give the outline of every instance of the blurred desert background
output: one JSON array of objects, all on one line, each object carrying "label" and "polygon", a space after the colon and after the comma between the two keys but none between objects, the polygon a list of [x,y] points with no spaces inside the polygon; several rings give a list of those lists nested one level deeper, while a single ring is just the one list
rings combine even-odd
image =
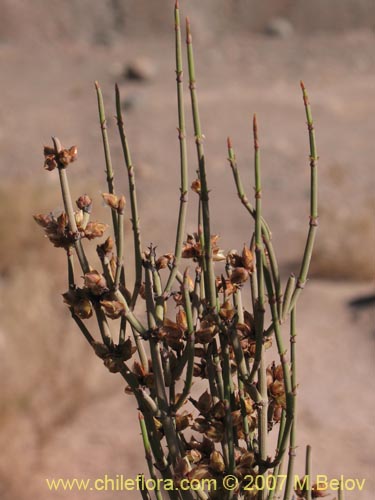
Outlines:
[{"label": "blurred desert background", "polygon": [[[0,0],[0,66],[1,70],[0,129],[1,176],[0,315],[0,498],[5,500],[46,499],[135,498],[130,493],[48,492],[44,478],[101,477],[105,475],[133,477],[145,468],[135,406],[121,379],[110,374],[93,355],[71,319],[60,295],[67,289],[64,251],[52,247],[32,219],[32,214],[62,210],[57,173],[43,171],[42,147],[56,134],[66,146],[77,144],[80,158],[68,169],[74,198],[87,191],[94,199],[94,218],[109,222],[109,213],[102,205],[100,193],[106,191],[103,154],[93,81],[99,80],[104,94],[118,192],[127,192],[121,149],[114,118],[114,83],[119,83],[128,137],[136,170],[144,246],[153,241],[161,251],[172,251],[179,198],[179,161],[175,83],[173,0]],[[320,224],[310,279],[298,308],[299,399],[298,404],[298,472],[302,474],[305,444],[313,445],[314,473],[367,479],[364,492],[347,493],[346,500],[371,500],[374,490],[374,368],[374,161],[375,67],[374,34],[375,4],[370,0],[268,0],[181,0],[181,12],[192,20],[198,87],[212,205],[213,232],[220,234],[222,249],[240,248],[251,236],[252,224],[238,200],[226,157],[226,136],[231,135],[247,191],[252,196],[251,113],[258,113],[262,151],[264,212],[271,228],[284,280],[291,271],[298,272],[308,223],[309,193],[308,139],[299,81],[304,79],[312,103],[320,161]],[[194,178],[196,164],[189,101],[186,93],[190,180]],[[196,200],[192,192],[188,230],[194,231]],[[126,265],[130,274],[133,255],[127,244]],[[127,220],[127,243],[131,239]]]}]

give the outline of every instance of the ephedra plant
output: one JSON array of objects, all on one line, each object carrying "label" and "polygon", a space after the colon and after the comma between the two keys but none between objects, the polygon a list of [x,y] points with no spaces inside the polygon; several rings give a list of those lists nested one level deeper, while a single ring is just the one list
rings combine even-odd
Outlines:
[{"label": "ephedra plant", "polygon": [[[77,147],[65,149],[55,136],[52,145],[44,148],[45,168],[58,173],[65,210],[61,215],[36,215],[35,219],[52,243],[66,252],[69,289],[63,296],[74,322],[107,369],[125,380],[127,393],[136,398],[140,432],[142,437],[149,477],[155,480],[156,488],[145,487],[140,493],[143,498],[199,499],[216,498],[274,499],[310,498],[324,495],[308,482],[298,489],[295,483],[297,370],[296,365],[296,305],[306,282],[317,226],[317,155],[312,117],[305,87],[301,82],[310,146],[310,211],[308,236],[298,277],[291,275],[284,286],[281,281],[269,226],[262,215],[262,186],[257,117],[253,118],[255,201],[251,203],[240,177],[232,141],[227,139],[227,154],[239,199],[249,215],[248,244],[240,251],[225,252],[218,247],[218,237],[211,232],[209,193],[209,172],[207,168],[199,112],[191,30],[187,20],[186,38],[189,85],[198,164],[197,177],[190,186],[199,198],[197,233],[185,235],[189,183],[187,161],[181,37],[179,6],[175,4],[175,29],[179,148],[181,177],[180,200],[174,252],[158,256],[154,245],[144,246],[137,200],[136,175],[124,127],[119,90],[116,85],[117,122],[129,186],[130,200],[116,193],[102,94],[98,83],[96,88],[108,186],[102,197],[111,210],[113,233],[96,246],[98,262],[89,263],[84,246],[104,234],[108,226],[91,220],[92,199],[86,194],[79,197],[74,208],[68,181],[68,170],[77,157]],[[124,218],[131,216],[135,260],[124,259]],[[274,348],[276,359],[271,365],[266,363],[265,350]],[[94,316],[99,327],[94,333],[86,320]],[[273,432],[278,434],[276,452],[270,444],[270,436]],[[134,283],[130,283],[125,269],[133,265]],[[306,475],[310,474],[310,447],[307,447]],[[197,392],[193,384],[196,380],[204,390]]]}]

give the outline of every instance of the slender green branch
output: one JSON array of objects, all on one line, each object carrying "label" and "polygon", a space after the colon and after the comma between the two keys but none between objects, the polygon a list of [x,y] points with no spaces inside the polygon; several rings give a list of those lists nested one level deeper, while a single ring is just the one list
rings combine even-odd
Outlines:
[{"label": "slender green branch", "polygon": [[312,117],[311,109],[307,93],[303,83],[301,80],[301,86],[308,127],[310,150],[310,208],[309,229],[300,271],[296,286],[290,304],[289,311],[294,307],[306,283],[310,264],[318,225],[318,174],[317,169],[318,155],[316,146],[314,125]]},{"label": "slender green branch", "polygon": [[[83,272],[86,273],[90,271],[90,267],[83,249],[75,218],[72,199],[70,192],[66,169],[63,165],[59,165],[58,168],[61,190],[65,211],[68,217],[68,221],[69,229],[76,239],[74,245]],[[57,137],[52,137],[56,154],[58,154],[62,149],[60,141]]]},{"label": "slender green branch", "polygon": [[116,269],[114,281],[114,288],[118,290],[120,283],[121,274],[123,270],[123,258],[124,236],[124,214],[125,198],[121,197],[119,201],[117,212],[117,229],[118,241],[117,254]]},{"label": "slender green branch", "polygon": [[187,269],[184,274],[184,282],[183,289],[184,301],[188,330],[188,337],[185,349],[187,362],[187,366],[183,391],[175,405],[175,411],[178,411],[184,403],[190,392],[192,386],[194,365],[194,357],[195,335],[192,310],[190,298],[188,278]]},{"label": "slender green branch", "polygon": [[306,445],[306,452],[305,471],[305,475],[307,478],[307,483],[306,500],[312,500],[312,463],[311,452],[312,450],[310,445]]},{"label": "slender green branch", "polygon": [[296,455],[296,401],[297,385],[296,362],[296,307],[291,312],[290,344],[291,346],[291,369],[292,371],[291,378],[293,394],[293,410],[294,418],[290,434],[289,453],[288,462],[287,477],[284,496],[284,500],[290,500],[291,498],[294,482],[294,467]]},{"label": "slender green branch", "polygon": [[[158,485],[157,478],[153,462],[153,458],[150,444],[147,430],[143,414],[140,412],[138,412],[138,417],[140,425],[143,443],[145,451],[145,456],[148,467],[150,473],[150,477],[154,480],[155,484]],[[162,496],[159,488],[156,485],[155,494],[157,500],[162,500]]]},{"label": "slender green branch", "polygon": [[[114,174],[112,164],[109,142],[107,130],[107,124],[104,105],[102,93],[99,83],[95,80],[95,87],[97,96],[99,117],[101,131],[103,144],[106,168],[106,177],[109,193],[113,194],[115,193],[114,184]],[[111,209],[113,228],[115,236],[117,252],[119,247],[118,222],[117,223],[118,215],[114,208]]]},{"label": "slender green branch", "polygon": [[195,67],[191,33],[189,20],[187,18],[186,23],[186,28],[187,36],[186,40],[187,46],[189,74],[189,84],[193,117],[195,138],[198,160],[200,181],[201,183],[200,198],[202,210],[202,214],[204,241],[204,246],[205,278],[206,294],[209,304],[212,309],[216,309],[217,305],[217,299],[211,237],[210,222],[209,199],[209,192],[207,184],[204,149],[203,144],[204,137],[202,133],[200,119],[196,86]]},{"label": "slender green branch", "polygon": [[135,270],[136,272],[134,288],[130,305],[132,309],[134,308],[142,282],[142,253],[141,236],[137,198],[135,175],[134,166],[131,157],[125,132],[123,118],[121,108],[121,102],[120,93],[117,83],[115,88],[116,96],[116,104],[117,122],[123,153],[128,175],[128,181],[130,194],[131,212],[131,218],[134,242],[135,262]]},{"label": "slender green branch", "polygon": [[293,292],[295,288],[295,284],[296,280],[294,274],[291,274],[288,280],[285,290],[283,302],[282,306],[282,310],[281,321],[283,322],[285,319],[290,309],[290,305]]},{"label": "slender green branch", "polygon": [[177,95],[178,113],[178,135],[180,146],[180,163],[181,175],[180,202],[174,257],[173,266],[168,279],[164,292],[169,292],[175,279],[178,265],[181,257],[183,240],[185,231],[185,225],[187,209],[188,193],[188,170],[186,142],[183,82],[182,52],[181,43],[181,36],[180,19],[178,3],[176,3],[175,10],[175,40],[176,62]]},{"label": "slender green branch", "polygon": [[[262,211],[260,157],[258,134],[258,129],[256,115],[254,115],[253,120],[254,154],[255,180],[255,200],[256,204],[255,223],[255,241],[256,269],[258,285],[258,296],[256,301],[255,316],[256,342],[256,351],[254,359],[254,364],[249,378],[252,382],[252,374],[255,370],[258,371],[259,388],[262,400],[259,404],[259,425],[258,429],[259,433],[259,454],[262,461],[267,460],[267,445],[268,423],[267,415],[268,411],[268,398],[267,389],[266,368],[264,356],[263,335],[265,307],[264,302],[265,291],[264,290],[264,272],[262,258],[264,251],[262,236]],[[266,487],[259,492],[259,500],[265,499],[266,494]],[[264,473],[266,470],[260,467],[260,473]]]},{"label": "slender green branch", "polygon": [[[284,456],[280,463],[276,465],[272,472],[272,476],[276,479],[276,487],[271,488],[268,495],[267,500],[274,500],[276,492],[280,492],[281,487],[280,483],[283,477],[282,471],[283,467],[283,463],[285,455]],[[276,453],[277,454],[281,443],[281,439],[285,429],[285,425],[286,419],[285,410],[282,411],[281,419],[279,424],[279,428]]]}]

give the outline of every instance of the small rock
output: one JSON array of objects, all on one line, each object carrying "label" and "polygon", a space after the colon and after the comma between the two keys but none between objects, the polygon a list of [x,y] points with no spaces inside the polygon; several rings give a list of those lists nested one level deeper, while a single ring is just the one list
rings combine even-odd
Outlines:
[{"label": "small rock", "polygon": [[274,37],[283,38],[288,38],[293,34],[294,30],[293,26],[289,20],[285,18],[274,18],[269,21],[265,29],[265,33],[270,36]]},{"label": "small rock", "polygon": [[148,81],[152,79],[156,74],[156,70],[154,65],[151,61],[147,59],[140,58],[132,61],[126,66],[124,74],[125,78],[131,80],[144,81]]}]

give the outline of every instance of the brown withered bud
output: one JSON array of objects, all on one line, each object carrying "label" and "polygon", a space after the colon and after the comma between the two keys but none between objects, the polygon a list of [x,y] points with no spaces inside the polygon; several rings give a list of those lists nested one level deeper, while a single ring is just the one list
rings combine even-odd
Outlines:
[{"label": "brown withered bud", "polygon": [[49,156],[45,156],[44,167],[46,170],[51,171],[55,169],[58,165],[54,155],[47,155]]},{"label": "brown withered bud", "polygon": [[132,341],[129,337],[126,341],[118,345],[116,349],[116,354],[122,361],[126,361],[130,359],[135,352],[136,351],[136,347],[132,345]]},{"label": "brown withered bud", "polygon": [[215,442],[220,442],[224,439],[225,431],[224,425],[222,422],[216,421],[210,424],[208,428],[205,432],[206,436],[211,439]]},{"label": "brown withered bud", "polygon": [[124,195],[123,195],[119,198],[118,203],[118,205],[117,210],[119,214],[123,214],[124,212],[125,207],[126,203],[126,200]]},{"label": "brown withered bud", "polygon": [[117,260],[115,256],[113,255],[110,260],[109,265],[110,263],[110,269],[113,277],[114,275],[115,277],[117,266]]},{"label": "brown withered bud", "polygon": [[166,317],[165,316],[161,331],[163,334],[163,338],[166,334],[166,336],[170,335],[174,335],[178,338],[181,338],[183,333],[179,327],[176,322],[173,321]]},{"label": "brown withered bud", "polygon": [[205,464],[200,464],[187,474],[190,481],[195,480],[199,481],[203,479],[210,479],[214,477],[209,469],[209,466]]},{"label": "brown withered bud", "polygon": [[176,323],[179,329],[183,334],[187,329],[188,328],[186,315],[185,311],[181,308],[180,308],[177,313],[176,316]]},{"label": "brown withered bud", "polygon": [[74,313],[80,317],[82,319],[87,319],[91,317],[93,313],[92,305],[90,301],[87,299],[82,299],[77,302],[73,307]]},{"label": "brown withered bud", "polygon": [[62,149],[57,154],[54,147],[44,146],[44,155],[45,159],[44,166],[45,169],[51,171],[55,169],[56,167],[60,168],[64,168],[70,163],[76,160],[78,151],[76,146],[73,146],[68,149]]},{"label": "brown withered bud", "polygon": [[249,396],[244,399],[246,413],[249,414],[247,415],[254,413],[255,409],[254,407],[254,403]]},{"label": "brown withered bud", "polygon": [[87,319],[91,317],[93,313],[92,306],[91,302],[85,297],[83,291],[80,289],[76,289],[74,290],[70,289],[69,291],[63,294],[64,303],[65,303],[72,308],[74,313],[82,319]]},{"label": "brown withered bud", "polygon": [[95,353],[99,358],[104,359],[109,355],[109,348],[105,344],[95,341],[92,344],[93,350],[94,348]]},{"label": "brown withered bud", "polygon": [[178,460],[176,465],[174,468],[174,478],[173,476],[174,483],[176,487],[179,487],[181,483],[181,480],[186,477],[189,472],[191,468],[188,461],[184,458]]},{"label": "brown withered bud", "polygon": [[167,268],[169,264],[173,262],[174,256],[172,253],[168,253],[163,255],[156,260],[156,266],[157,270],[159,270]]},{"label": "brown withered bud", "polygon": [[119,200],[117,196],[113,194],[109,193],[102,193],[102,196],[105,203],[110,207],[115,210],[117,210],[119,205]]},{"label": "brown withered bud", "polygon": [[213,251],[213,260],[214,262],[218,262],[225,261],[226,260],[226,256],[223,250],[222,250],[218,248]]},{"label": "brown withered bud", "polygon": [[92,203],[92,201],[90,197],[86,194],[83,195],[82,195],[76,200],[76,204],[79,209],[82,210],[87,213],[91,213]]},{"label": "brown withered bud", "polygon": [[249,468],[254,464],[255,460],[254,453],[249,451],[245,451],[241,456],[239,462],[240,464]]},{"label": "brown withered bud", "polygon": [[220,452],[219,452],[215,450],[211,453],[209,466],[214,472],[219,473],[223,473],[225,470],[225,465],[223,457]]},{"label": "brown withered bud", "polygon": [[37,224],[44,228],[46,228],[52,221],[52,215],[48,214],[37,214],[33,216],[33,217]]},{"label": "brown withered bud", "polygon": [[236,312],[232,304],[229,300],[226,300],[221,307],[219,312],[220,316],[223,320],[229,321],[232,320]]},{"label": "brown withered bud", "polygon": [[219,401],[213,406],[212,411],[212,415],[216,420],[220,420],[224,418],[226,413],[225,407],[223,401]]},{"label": "brown withered bud", "polygon": [[276,380],[270,385],[270,391],[272,395],[276,398],[284,394],[285,392],[284,384],[282,381]]},{"label": "brown withered bud", "polygon": [[210,410],[212,407],[213,402],[211,394],[210,394],[207,389],[199,398],[197,402],[196,401],[196,406],[202,414],[207,414]]},{"label": "brown withered bud", "polygon": [[106,357],[104,360],[104,364],[107,369],[112,373],[116,373],[120,372],[123,366],[122,361],[118,358]]},{"label": "brown withered bud", "polygon": [[103,275],[98,272],[99,271],[93,271],[89,272],[84,275],[84,281],[85,287],[89,289],[94,295],[101,295],[108,291],[107,283]]},{"label": "brown withered bud", "polygon": [[185,412],[181,414],[177,414],[175,418],[176,425],[176,429],[178,432],[182,431],[190,426],[192,421],[192,414],[190,414],[186,412]]},{"label": "brown withered bud", "polygon": [[100,302],[106,316],[112,319],[117,319],[123,315],[125,311],[125,309],[124,304],[118,301],[109,301],[105,300]]},{"label": "brown withered bud", "polygon": [[283,373],[283,368],[281,364],[277,366],[276,365],[274,372],[274,378],[279,381],[283,381],[284,378]]},{"label": "brown withered bud", "polygon": [[192,182],[191,187],[191,188],[195,193],[200,194],[201,190],[201,183],[199,179],[196,179]]},{"label": "brown withered bud", "polygon": [[273,413],[272,418],[275,423],[276,423],[280,422],[282,414],[282,411],[283,409],[281,405],[275,405],[274,410],[273,408]]},{"label": "brown withered bud", "polygon": [[107,224],[96,222],[88,222],[88,223],[84,231],[84,236],[89,240],[93,240],[91,239],[102,237],[108,226]]},{"label": "brown withered bud", "polygon": [[218,292],[225,292],[226,296],[233,294],[236,289],[235,285],[233,285],[229,279],[225,278],[224,280],[220,277],[216,277],[216,284]]},{"label": "brown withered bud", "polygon": [[193,425],[192,424],[192,429],[200,433],[205,433],[208,429],[209,427],[209,423],[207,422],[205,418],[203,418],[199,417],[195,419]]},{"label": "brown withered bud", "polygon": [[97,252],[100,258],[104,258],[103,257],[108,255],[113,251],[114,243],[113,239],[110,235],[105,241],[105,242],[100,245],[97,246]]},{"label": "brown withered bud", "polygon": [[232,418],[233,426],[236,426],[242,424],[242,417],[241,410],[234,410],[236,411],[232,411],[231,414]]},{"label": "brown withered bud", "polygon": [[250,249],[245,245],[244,245],[242,253],[242,264],[244,268],[250,272],[254,272],[254,258],[252,253]]},{"label": "brown withered bud", "polygon": [[65,294],[62,294],[64,301],[64,303],[71,307],[80,299],[78,291],[76,290],[69,289],[68,292],[63,293]]},{"label": "brown withered bud", "polygon": [[241,256],[239,255],[237,250],[233,249],[229,251],[227,255],[227,260],[230,265],[235,268],[238,267],[243,267],[242,260]]},{"label": "brown withered bud", "polygon": [[230,278],[233,285],[234,284],[241,284],[247,281],[249,274],[247,270],[243,267],[238,267],[233,270]]},{"label": "brown withered bud", "polygon": [[195,341],[198,343],[205,344],[210,343],[217,332],[216,327],[215,325],[211,325],[208,321],[204,320],[202,320],[200,325],[200,329],[195,333]]},{"label": "brown withered bud", "polygon": [[199,441],[192,436],[189,443],[189,447],[193,449],[195,449],[208,456],[210,455],[212,451],[214,451],[215,447],[214,443],[209,439],[204,436],[202,442]]},{"label": "brown withered bud", "polygon": [[186,454],[187,459],[188,457],[189,462],[195,464],[200,462],[202,458],[202,453],[199,451],[195,449],[190,449]]}]

